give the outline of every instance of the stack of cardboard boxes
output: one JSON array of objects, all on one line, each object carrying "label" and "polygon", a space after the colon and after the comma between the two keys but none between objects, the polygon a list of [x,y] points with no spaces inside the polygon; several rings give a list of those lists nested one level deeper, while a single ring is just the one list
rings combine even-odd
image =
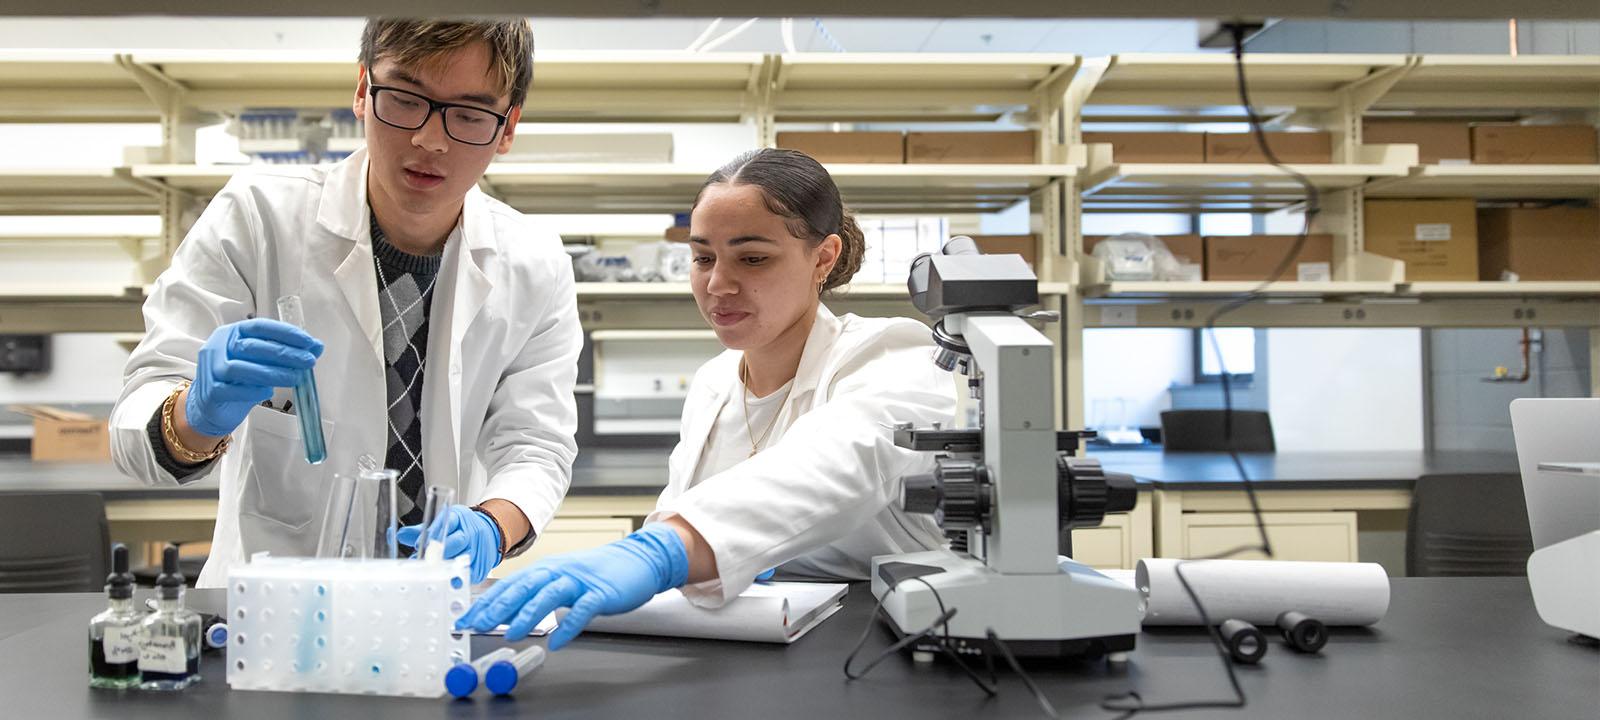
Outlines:
[{"label": "stack of cardboard boxes", "polygon": [[776,139],[777,147],[802,151],[823,163],[944,164],[1030,164],[1038,161],[1037,133],[1032,131],[958,132],[873,132],[778,132]]},{"label": "stack of cardboard boxes", "polygon": [[1480,124],[1430,120],[1373,118],[1363,122],[1363,141],[1367,144],[1413,144],[1418,146],[1420,163],[1431,164],[1593,164],[1600,162],[1600,144],[1595,127],[1586,125],[1536,125]]},{"label": "stack of cardboard boxes", "polygon": [[1600,280],[1600,209],[1589,207],[1478,207],[1473,199],[1438,200],[1370,200],[1365,205],[1365,248],[1370,252],[1405,261],[1407,281],[1478,281],[1518,280],[1527,281]]},{"label": "stack of cardboard boxes", "polygon": [[[1162,132],[1085,132],[1082,137],[1085,144],[1111,144],[1113,160],[1120,163],[1214,163],[1227,164],[1268,162],[1252,133]],[[1268,144],[1281,163],[1330,164],[1333,159],[1331,132],[1270,132],[1266,134]]]}]

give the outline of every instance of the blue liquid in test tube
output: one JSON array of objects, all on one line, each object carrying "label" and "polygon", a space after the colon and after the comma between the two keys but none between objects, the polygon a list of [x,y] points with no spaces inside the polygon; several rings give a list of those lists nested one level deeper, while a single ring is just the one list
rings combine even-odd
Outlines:
[{"label": "blue liquid in test tube", "polygon": [[[293,392],[294,411],[299,419],[307,463],[314,465],[322,463],[326,458],[326,447],[320,419],[320,403],[313,369],[302,370]],[[280,320],[304,329],[304,314],[299,296],[290,295],[278,298],[277,305]]]}]

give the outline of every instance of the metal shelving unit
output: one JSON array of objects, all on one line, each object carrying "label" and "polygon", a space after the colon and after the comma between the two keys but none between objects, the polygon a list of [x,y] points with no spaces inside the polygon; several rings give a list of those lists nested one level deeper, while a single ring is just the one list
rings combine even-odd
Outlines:
[{"label": "metal shelving unit", "polygon": [[[1080,250],[1082,212],[1276,211],[1302,204],[1300,188],[1268,165],[1119,163],[1105,147],[1081,145],[1084,122],[1240,122],[1232,58],[1224,54],[1122,55],[1086,60],[1070,55],[559,53],[541,53],[524,122],[753,122],[759,142],[772,144],[779,124],[1022,121],[1039,132],[1038,163],[1022,165],[837,165],[830,168],[853,208],[866,213],[982,213],[1029,201],[1032,230],[1041,236],[1038,269],[1047,308],[1062,312],[1057,355],[1063,376],[1062,423],[1082,423],[1081,335],[1084,328],[1127,325],[1193,326],[1252,283],[1111,283]],[[1360,119],[1368,112],[1418,111],[1434,117],[1512,116],[1534,110],[1590,119],[1600,112],[1600,57],[1547,56],[1250,55],[1245,59],[1254,102],[1278,123],[1319,127],[1334,133],[1334,163],[1299,166],[1323,191],[1323,211],[1315,230],[1335,235],[1335,280],[1327,283],[1279,283],[1268,290],[1270,301],[1239,311],[1228,322],[1258,326],[1439,326],[1600,325],[1600,283],[1407,283],[1402,264],[1364,252],[1361,211],[1366,197],[1470,197],[1482,199],[1600,199],[1600,165],[1480,166],[1418,164],[1414,146],[1363,144]],[[357,71],[349,54],[297,55],[239,52],[0,51],[0,122],[161,122],[164,163],[121,167],[0,170],[0,214],[162,214],[168,255],[181,238],[184,221],[241,168],[194,166],[191,133],[198,125],[249,107],[347,107]],[[484,190],[527,212],[661,212],[685,209],[716,159],[666,165],[496,163],[482,180]],[[138,329],[142,290],[79,288],[48,294],[0,294],[0,326],[7,330]],[[579,285],[580,308],[595,327],[700,327],[685,286]],[[904,288],[866,285],[841,296],[854,312],[905,313]]]}]

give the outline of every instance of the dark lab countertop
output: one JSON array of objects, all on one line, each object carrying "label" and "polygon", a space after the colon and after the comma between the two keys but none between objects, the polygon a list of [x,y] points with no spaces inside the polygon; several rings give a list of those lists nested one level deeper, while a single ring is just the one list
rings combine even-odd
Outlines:
[{"label": "dark lab countertop", "polygon": [[[1378,451],[1374,452],[1310,452],[1240,453],[1242,463],[1256,489],[1283,490],[1313,490],[1410,489],[1421,475],[1434,474],[1519,472],[1515,453],[1471,452]],[[1104,450],[1091,448],[1086,456],[1099,459],[1107,470],[1132,474],[1141,484],[1165,490],[1221,490],[1242,489],[1243,483],[1228,453],[1214,452],[1164,452],[1157,450]]]},{"label": "dark lab countertop", "polygon": [[[419,718],[797,718],[1042,718],[1034,699],[1012,671],[1000,672],[998,697],[988,698],[946,661],[920,666],[904,655],[889,658],[862,680],[847,682],[840,667],[872,616],[872,597],[858,582],[838,613],[791,646],[589,634],[557,653],[510,699],[492,699],[480,693],[464,701],[229,690],[219,656],[204,657],[201,683],[177,694],[95,690],[86,687],[85,629],[88,618],[103,607],[104,599],[94,594],[0,596],[0,692],[6,717],[138,720],[379,717],[391,720]],[[1261,665],[1237,669],[1248,703],[1244,708],[1182,712],[1181,718],[1589,718],[1600,705],[1600,651],[1568,641],[1568,634],[1543,624],[1537,617],[1526,580],[1517,578],[1396,578],[1387,616],[1372,628],[1333,628],[1329,644],[1317,655],[1296,655],[1274,639]],[[1150,703],[1230,697],[1217,656],[1204,633],[1194,628],[1160,628],[1140,633],[1126,670],[1085,662],[1032,665],[1031,674],[1062,717],[1110,718],[1098,705],[1104,696],[1136,690]],[[881,626],[869,633],[858,667],[892,642]],[[191,605],[219,610],[223,591],[195,591]],[[473,649],[480,654],[502,644],[498,638],[478,638]]]}]

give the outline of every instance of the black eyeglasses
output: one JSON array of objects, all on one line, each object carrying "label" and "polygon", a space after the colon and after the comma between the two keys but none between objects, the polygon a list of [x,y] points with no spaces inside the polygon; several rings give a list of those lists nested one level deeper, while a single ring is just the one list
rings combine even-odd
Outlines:
[{"label": "black eyeglasses", "polygon": [[373,115],[384,124],[403,130],[417,130],[425,125],[434,112],[440,112],[446,134],[455,141],[470,145],[481,146],[495,143],[500,129],[508,121],[508,117],[479,107],[437,101],[423,95],[394,87],[371,84],[368,91],[373,101]]}]

